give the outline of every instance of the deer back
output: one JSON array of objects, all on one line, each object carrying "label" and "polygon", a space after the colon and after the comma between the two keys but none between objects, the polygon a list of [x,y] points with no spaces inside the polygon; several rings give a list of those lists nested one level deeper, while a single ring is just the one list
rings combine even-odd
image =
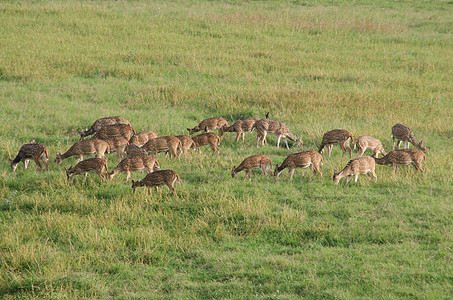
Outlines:
[{"label": "deer back", "polygon": [[213,133],[203,133],[192,138],[197,148],[202,146],[219,143],[220,139],[220,138],[217,134]]},{"label": "deer back", "polygon": [[151,139],[142,147],[145,151],[162,150],[172,148],[177,148],[181,143],[179,139],[175,137],[171,136],[166,136],[162,137],[159,137]]}]

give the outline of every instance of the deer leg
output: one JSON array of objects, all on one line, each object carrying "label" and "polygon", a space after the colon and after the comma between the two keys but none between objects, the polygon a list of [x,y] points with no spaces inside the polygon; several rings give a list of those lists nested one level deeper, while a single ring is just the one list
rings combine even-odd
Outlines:
[{"label": "deer leg", "polygon": [[354,174],[355,178],[354,182],[357,183],[358,178],[359,174],[355,174],[355,176]]},{"label": "deer leg", "polygon": [[358,154],[359,157],[363,156],[364,152],[366,151],[367,147],[361,148],[360,146],[358,147],[359,151],[359,156]]},{"label": "deer leg", "polygon": [[130,171],[126,171],[126,184],[128,182],[131,176],[131,175]]},{"label": "deer leg", "polygon": [[48,159],[46,155],[43,155],[41,158],[41,159],[45,166],[47,172],[48,170],[49,172],[48,163]]},{"label": "deer leg", "polygon": [[328,147],[328,153],[329,159],[331,155],[331,151],[333,146],[332,144],[328,144],[327,149]]},{"label": "deer leg", "polygon": [[29,159],[24,159],[23,161],[24,169],[27,170],[29,162]]},{"label": "deer leg", "polygon": [[241,134],[240,132],[235,132],[237,133],[236,140],[236,144],[238,142]]},{"label": "deer leg", "polygon": [[244,143],[245,139],[245,132],[243,132],[241,133],[242,137],[242,140]]},{"label": "deer leg", "polygon": [[396,147],[398,148],[396,149],[400,149],[400,146],[402,141],[400,140],[398,140],[397,143]]},{"label": "deer leg", "polygon": [[37,171],[40,171],[42,169],[41,165],[39,161],[39,158],[35,157],[37,158],[34,158],[34,160],[35,162],[38,167]]},{"label": "deer leg", "polygon": [[319,164],[315,164],[314,166],[316,170],[317,170],[320,175],[321,176],[322,176],[322,172],[319,166]]},{"label": "deer leg", "polygon": [[290,170],[289,168],[290,180],[294,179],[293,178],[293,177],[295,169],[294,168],[291,168]]},{"label": "deer leg", "polygon": [[288,143],[286,137],[283,137],[286,145],[287,149],[289,149]]},{"label": "deer leg", "polygon": [[350,175],[346,176],[346,184],[348,184],[350,179]]},{"label": "deer leg", "polygon": [[261,142],[261,143],[263,147],[266,142],[267,131],[265,131],[262,137]]},{"label": "deer leg", "polygon": [[371,173],[374,178],[375,182],[377,182],[377,176],[374,170],[369,171],[371,172]]}]

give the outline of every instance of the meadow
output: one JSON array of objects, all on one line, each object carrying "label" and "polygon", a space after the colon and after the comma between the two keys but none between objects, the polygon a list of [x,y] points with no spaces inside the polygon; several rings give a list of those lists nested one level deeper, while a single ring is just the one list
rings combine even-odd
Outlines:
[{"label": "meadow", "polygon": [[[361,298],[411,298],[450,299],[453,295],[453,179],[453,5],[451,1],[188,1],[42,1],[0,1],[0,257],[0,298],[102,298],[238,299]],[[232,179],[231,168],[250,154],[268,154],[274,166],[301,148],[275,148],[276,138],[269,135],[267,146],[256,148],[256,133],[247,133],[245,142],[235,143],[235,134],[226,133],[215,156],[208,147],[177,160],[161,154],[155,156],[163,169],[174,169],[181,177],[174,196],[164,187],[150,195],[143,188],[134,193],[122,174],[103,184],[98,176],[91,173],[85,183],[80,176],[69,184],[63,169],[76,163],[73,157],[58,165],[54,162],[56,154],[65,151],[80,138],[76,131],[89,127],[97,118],[120,115],[128,119],[137,131],[152,130],[162,136],[184,134],[205,118],[220,116],[232,123],[242,117],[263,117],[269,111],[271,119],[285,122],[304,142],[303,150],[316,150],[324,133],[335,128],[347,129],[355,136],[370,135],[380,139],[388,152],[392,148],[391,127],[398,122],[409,126],[428,149],[424,176],[408,166],[395,173],[387,166],[376,166],[377,184],[362,177],[356,183],[333,185],[333,170],[341,170],[349,160],[336,145],[330,158],[324,153],[323,177],[313,175],[309,169],[297,169],[291,182],[286,171],[276,178],[255,172],[251,181],[243,181],[244,172]],[[7,159],[33,138],[50,148],[50,172],[37,172],[33,160],[26,172],[21,163],[14,174]],[[115,154],[108,154],[110,171],[119,162]],[[145,173],[131,173],[134,180],[142,179]]]}]

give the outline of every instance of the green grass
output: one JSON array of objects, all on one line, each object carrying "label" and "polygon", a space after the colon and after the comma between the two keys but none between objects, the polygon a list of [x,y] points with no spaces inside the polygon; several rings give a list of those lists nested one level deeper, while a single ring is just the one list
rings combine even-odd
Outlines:
[{"label": "green grass", "polygon": [[[453,5],[448,1],[178,1],[29,1],[0,3],[0,120],[0,298],[292,298],[452,298],[452,223],[453,72]],[[231,168],[247,156],[260,153],[270,156],[274,166],[299,149],[275,148],[276,138],[270,135],[267,147],[256,148],[255,133],[247,134],[245,143],[234,143],[235,135],[226,133],[220,145],[220,155],[212,156],[209,147],[178,161],[158,154],[161,169],[173,169],[182,176],[175,197],[164,187],[150,196],[144,188],[133,192],[122,173],[106,184],[92,173],[86,182],[76,177],[73,184],[68,184],[63,168],[75,164],[73,157],[56,166],[55,153],[66,151],[78,138],[77,130],[87,128],[99,117],[120,115],[128,119],[137,131],[153,130],[162,135],[184,134],[204,118],[221,116],[232,122],[243,117],[264,116],[268,111],[272,119],[284,121],[294,133],[302,137],[305,150],[317,149],[324,132],[337,128],[348,129],[355,137],[366,134],[381,139],[386,150],[392,147],[390,127],[399,122],[408,125],[428,148],[425,177],[404,166],[396,175],[386,166],[377,166],[378,183],[360,177],[358,183],[333,185],[332,171],[342,169],[349,159],[335,146],[331,158],[324,156],[323,177],[313,175],[309,169],[297,169],[292,182],[285,170],[278,178],[262,177],[256,170],[251,182],[243,180],[244,172],[231,179]],[[49,147],[52,159],[49,172],[37,173],[33,161],[25,172],[21,164],[13,174],[6,159],[33,138]],[[109,155],[109,170],[117,164],[116,154]],[[144,173],[132,173],[133,180],[143,179]]]}]

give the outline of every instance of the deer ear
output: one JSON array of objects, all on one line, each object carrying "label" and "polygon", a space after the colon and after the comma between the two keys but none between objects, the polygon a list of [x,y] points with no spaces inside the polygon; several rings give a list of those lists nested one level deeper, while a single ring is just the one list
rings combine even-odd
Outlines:
[{"label": "deer ear", "polygon": [[336,169],[335,171],[334,169],[334,175],[338,174],[337,173]]},{"label": "deer ear", "polygon": [[185,128],[189,131],[190,133],[190,129],[189,128]]},{"label": "deer ear", "polygon": [[236,167],[235,164],[232,169],[234,171]]}]

